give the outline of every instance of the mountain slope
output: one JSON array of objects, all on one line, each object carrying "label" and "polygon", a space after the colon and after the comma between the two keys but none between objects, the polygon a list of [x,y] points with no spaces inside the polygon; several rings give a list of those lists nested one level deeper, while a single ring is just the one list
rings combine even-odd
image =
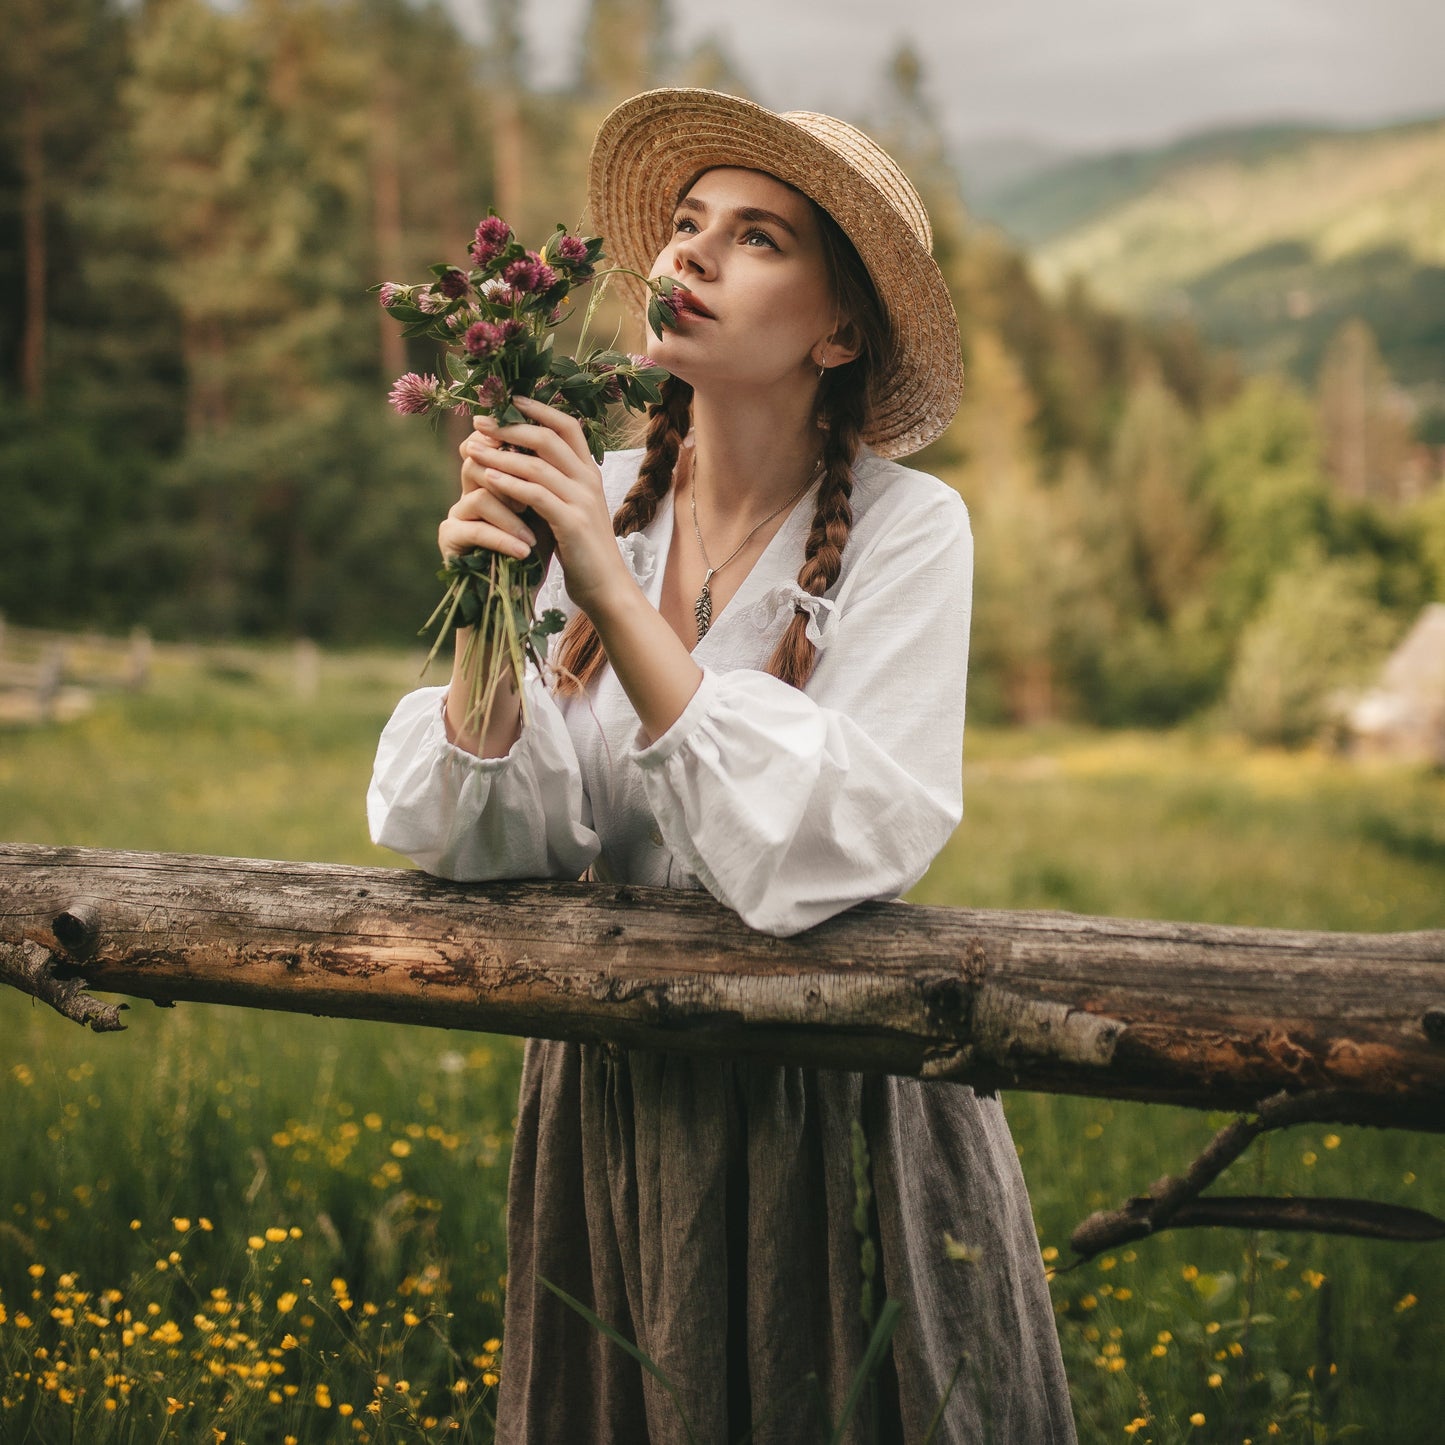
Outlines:
[{"label": "mountain slope", "polygon": [[[1131,311],[1190,317],[1211,340],[1240,348],[1248,365],[1281,367],[1312,377],[1327,339],[1344,319],[1360,314],[1374,327],[1387,360],[1399,380],[1423,394],[1445,395],[1445,119],[1362,132],[1246,133],[1232,152],[1217,134],[1191,152],[1186,145],[1154,157],[1151,179],[1139,190],[1039,244],[1031,254],[1046,287],[1082,275],[1096,294]],[[1088,177],[1066,168],[1056,175],[1059,214],[1080,203]],[[1142,157],[1132,172],[1136,180],[1151,171]]]}]

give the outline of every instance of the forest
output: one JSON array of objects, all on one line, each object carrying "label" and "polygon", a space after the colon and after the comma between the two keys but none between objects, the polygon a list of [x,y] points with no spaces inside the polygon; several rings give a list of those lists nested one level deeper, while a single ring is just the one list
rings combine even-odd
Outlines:
[{"label": "forest", "polygon": [[[392,414],[384,400],[392,378],[435,359],[411,353],[366,288],[459,255],[479,217],[495,208],[524,238],[578,223],[587,148],[598,121],[619,98],[654,84],[705,84],[746,94],[746,79],[714,44],[685,53],[670,45],[667,0],[591,0],[576,73],[551,90],[533,84],[516,0],[486,0],[481,42],[465,38],[447,9],[397,0],[246,0],[221,8],[196,0],[13,0],[0,15],[0,71],[9,97],[0,127],[0,612],[15,623],[112,631],[141,624],[161,639],[281,639],[410,646],[435,597],[435,526],[454,488],[454,438]],[[1445,460],[1415,426],[1365,320],[1347,319],[1329,340],[1312,383],[1248,370],[1183,324],[1136,321],[1094,299],[1081,281],[1045,292],[1019,248],[970,213],[928,97],[945,82],[906,48],[881,60],[876,87],[853,119],[897,153],[924,194],[963,328],[967,388],[956,424],[915,463],[946,478],[969,503],[979,544],[970,708],[979,721],[1165,725],[1196,716],[1221,721],[1260,741],[1301,742],[1328,726],[1334,698],[1366,679],[1427,601],[1445,599]]]}]

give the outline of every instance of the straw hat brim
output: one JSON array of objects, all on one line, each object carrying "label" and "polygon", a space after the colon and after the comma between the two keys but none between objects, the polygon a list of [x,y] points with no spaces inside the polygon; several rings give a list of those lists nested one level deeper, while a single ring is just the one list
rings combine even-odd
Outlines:
[{"label": "straw hat brim", "polygon": [[[858,131],[828,116],[797,112],[782,116],[750,101],[702,89],[670,88],[641,93],[613,109],[598,131],[589,166],[589,211],[593,226],[604,237],[611,262],[646,273],[670,238],[675,205],[685,187],[703,170],[725,166],[765,171],[803,193],[832,216],[857,249],[886,310],[893,333],[893,352],[874,379],[871,419],[863,438],[881,456],[898,457],[920,450],[946,430],[957,409],[963,384],[958,322],[944,278],[929,251],[929,224],[911,184]],[[619,277],[640,306],[643,298],[642,283]]]}]

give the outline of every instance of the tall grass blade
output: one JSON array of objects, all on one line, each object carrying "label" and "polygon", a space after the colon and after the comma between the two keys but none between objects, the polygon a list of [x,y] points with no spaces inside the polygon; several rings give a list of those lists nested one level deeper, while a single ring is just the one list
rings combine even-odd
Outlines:
[{"label": "tall grass blade", "polygon": [[647,1354],[605,1322],[586,1306],[540,1274],[538,1280],[551,1292],[607,1338],[633,1358],[662,1385],[675,1407],[690,1445],[697,1445],[696,1436],[671,1381]]},{"label": "tall grass blade", "polygon": [[853,1377],[843,1411],[830,1436],[829,1445],[842,1445],[844,1437],[866,1389],[875,1376],[901,1315],[902,1307],[898,1301],[889,1299],[883,1305],[863,1359]]}]

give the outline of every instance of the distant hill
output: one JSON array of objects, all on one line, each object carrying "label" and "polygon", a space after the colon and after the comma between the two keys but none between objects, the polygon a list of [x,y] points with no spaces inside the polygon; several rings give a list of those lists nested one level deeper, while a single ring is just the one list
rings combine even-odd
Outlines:
[{"label": "distant hill", "polygon": [[1052,287],[1081,274],[1096,294],[1134,312],[1188,316],[1210,340],[1238,348],[1248,365],[1281,367],[1310,380],[1332,333],[1352,314],[1370,322],[1395,377],[1429,406],[1445,404],[1445,118],[1362,131],[1282,126],[1211,132],[1153,151],[1095,157],[1059,164],[993,187],[977,185],[967,196],[975,214],[995,222],[1028,246],[1041,281]]},{"label": "distant hill", "polygon": [[1039,175],[1081,163],[1081,156],[1056,144],[1028,135],[1001,134],[960,141],[952,147],[951,160],[970,200],[1012,231],[1013,226],[993,210],[996,197],[1006,209],[1009,195],[1026,194],[1030,182]]}]

